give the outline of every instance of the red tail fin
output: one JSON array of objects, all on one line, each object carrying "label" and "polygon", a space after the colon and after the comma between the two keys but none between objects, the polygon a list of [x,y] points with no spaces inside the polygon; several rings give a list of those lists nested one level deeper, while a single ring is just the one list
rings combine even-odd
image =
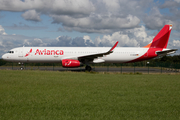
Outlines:
[{"label": "red tail fin", "polygon": [[161,30],[154,38],[152,42],[153,43],[151,43],[146,46],[145,47],[145,48],[149,47],[154,48],[166,48],[167,46],[171,31],[172,27],[172,25],[165,25]]}]

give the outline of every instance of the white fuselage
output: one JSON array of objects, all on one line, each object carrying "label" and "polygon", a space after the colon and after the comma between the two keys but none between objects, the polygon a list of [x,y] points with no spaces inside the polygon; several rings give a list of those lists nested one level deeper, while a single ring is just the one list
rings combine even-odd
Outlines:
[{"label": "white fuselage", "polygon": [[[89,55],[106,52],[107,51],[111,48],[109,47],[18,47],[20,48],[15,48],[9,51],[13,51],[13,53],[7,53],[2,56],[2,58],[8,61],[15,62],[61,62],[63,58],[64,59],[78,59],[78,57],[83,56]],[[94,59],[93,63],[99,63],[103,62],[110,63],[122,63],[131,61],[136,59],[140,57],[145,54],[148,50],[148,48],[122,47],[116,47],[112,53],[108,55],[104,55],[103,57],[99,57]]]}]

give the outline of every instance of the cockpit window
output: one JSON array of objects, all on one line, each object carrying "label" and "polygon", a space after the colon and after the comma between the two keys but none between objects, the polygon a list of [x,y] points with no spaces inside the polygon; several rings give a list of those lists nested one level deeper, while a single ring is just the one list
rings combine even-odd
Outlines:
[{"label": "cockpit window", "polygon": [[8,51],[8,53],[12,53],[11,54],[15,52],[13,51]]}]

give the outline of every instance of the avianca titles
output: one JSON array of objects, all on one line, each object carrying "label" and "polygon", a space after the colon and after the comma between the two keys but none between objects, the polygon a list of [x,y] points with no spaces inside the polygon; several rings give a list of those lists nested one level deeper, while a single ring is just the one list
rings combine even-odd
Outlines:
[{"label": "avianca titles", "polygon": [[[71,68],[86,65],[85,69],[90,71],[91,69],[90,64],[95,63],[123,63],[136,62],[150,59],[158,56],[170,54],[175,53],[176,49],[167,49],[167,46],[171,31],[172,27],[172,25],[165,25],[161,30],[147,46],[141,47],[116,47],[118,43],[118,41],[111,47],[113,48],[107,47],[21,47],[12,49],[1,57],[6,61],[23,63],[30,62],[38,62],[36,63],[44,62],[42,63],[49,62],[61,62],[63,67]],[[20,68],[23,69],[23,67]]]}]

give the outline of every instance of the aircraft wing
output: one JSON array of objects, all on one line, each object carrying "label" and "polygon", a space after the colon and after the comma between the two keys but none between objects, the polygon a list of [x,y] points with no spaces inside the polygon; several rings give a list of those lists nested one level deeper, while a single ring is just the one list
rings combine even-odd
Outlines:
[{"label": "aircraft wing", "polygon": [[108,55],[112,53],[113,53],[114,48],[117,46],[118,42],[118,40],[109,51],[95,54],[84,55],[80,56],[74,56],[66,58],[62,58],[65,59],[77,59],[82,62],[84,63],[92,61],[96,58],[101,57],[105,56],[103,55]]},{"label": "aircraft wing", "polygon": [[178,49],[167,49],[169,50],[158,51],[155,53],[159,56],[175,53]]},{"label": "aircraft wing", "polygon": [[80,59],[93,59],[99,57],[103,57],[104,55],[108,55],[112,53],[113,53],[114,48],[117,46],[118,42],[118,40],[114,45],[109,51],[101,53],[94,54],[82,56],[77,57]]}]

